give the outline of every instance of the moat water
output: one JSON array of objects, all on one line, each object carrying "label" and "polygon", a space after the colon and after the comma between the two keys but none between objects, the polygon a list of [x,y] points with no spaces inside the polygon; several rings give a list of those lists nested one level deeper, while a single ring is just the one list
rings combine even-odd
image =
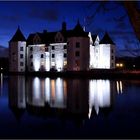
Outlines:
[{"label": "moat water", "polygon": [[52,79],[47,77],[45,78],[36,77],[12,76],[3,76],[1,73],[0,78],[0,138],[140,138],[140,132],[139,134],[140,126],[140,80],[107,80],[101,79],[97,80],[93,79],[68,79],[58,78]]}]

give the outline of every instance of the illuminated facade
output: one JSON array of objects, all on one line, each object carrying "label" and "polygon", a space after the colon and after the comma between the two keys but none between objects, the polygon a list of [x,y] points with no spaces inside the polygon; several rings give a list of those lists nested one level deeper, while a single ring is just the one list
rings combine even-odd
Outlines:
[{"label": "illuminated facade", "polygon": [[10,71],[19,72],[24,72],[26,68],[25,62],[26,60],[26,40],[19,28],[19,26],[15,34],[9,42],[9,67]]},{"label": "illuminated facade", "polygon": [[67,30],[66,28],[66,24],[64,21],[62,24],[62,28],[60,31],[56,32],[48,32],[45,30],[41,33],[38,32],[33,34],[30,34],[26,40],[19,28],[9,43],[10,57],[10,71],[14,72],[37,71],[77,71],[93,69],[99,68],[100,69],[111,69],[115,68],[115,45],[107,33],[105,35],[102,40],[99,40],[99,36],[92,36],[90,32],[85,32],[82,27],[78,21],[75,27],[71,30]]},{"label": "illuminated facade", "polygon": [[115,67],[115,45],[113,41],[111,39],[107,33],[105,33],[104,37],[100,40],[98,35],[96,35],[92,36],[90,32],[89,35],[88,35],[90,39],[90,63],[89,68],[92,69],[114,69]]}]

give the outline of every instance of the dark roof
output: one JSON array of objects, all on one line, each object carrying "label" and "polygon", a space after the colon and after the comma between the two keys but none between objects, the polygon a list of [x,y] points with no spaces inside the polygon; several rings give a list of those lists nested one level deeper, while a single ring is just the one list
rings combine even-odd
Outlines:
[{"label": "dark roof", "polygon": [[93,43],[94,41],[95,43],[95,41],[97,37],[97,35],[91,35]]},{"label": "dark roof", "polygon": [[100,42],[99,44],[110,44],[115,45],[115,44],[110,37],[107,32],[106,32],[104,36]]},{"label": "dark roof", "polygon": [[88,37],[88,32],[85,32],[79,22],[79,19],[77,23],[77,24],[74,28],[72,32],[69,37]]},{"label": "dark roof", "polygon": [[10,41],[11,42],[22,41],[26,41],[26,40],[19,27],[18,28],[16,32]]},{"label": "dark roof", "polygon": [[29,35],[27,39],[27,44],[28,44],[32,45],[33,43],[33,39],[36,34],[38,34],[39,38],[40,36],[41,42],[42,43],[48,44],[56,42],[55,39],[56,34],[59,32],[63,35],[64,39],[64,42],[67,42],[67,39],[70,37],[88,37],[88,32],[85,32],[79,22],[80,21],[78,21],[76,26],[75,26],[73,30],[62,30],[54,32],[50,32],[34,33]]}]

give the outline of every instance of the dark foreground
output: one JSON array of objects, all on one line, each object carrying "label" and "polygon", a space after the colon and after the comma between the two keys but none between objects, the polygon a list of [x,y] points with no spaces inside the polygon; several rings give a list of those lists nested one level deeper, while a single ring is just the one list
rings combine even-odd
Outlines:
[{"label": "dark foreground", "polygon": [[1,75],[0,86],[0,138],[34,138],[32,139],[41,138],[86,138],[128,138],[140,138],[140,132],[139,134],[140,126],[140,80],[125,80],[120,79],[114,80],[102,79],[94,80],[96,79],[62,78],[54,78],[31,76],[25,78],[25,76],[18,75],[5,76]]},{"label": "dark foreground", "polygon": [[91,79],[89,78],[93,79],[91,78],[100,79],[112,79],[116,78],[115,79],[119,78],[130,79],[139,79],[140,77],[140,70],[114,70],[100,69],[102,70],[98,69],[97,70],[85,71],[71,71],[57,72],[53,71],[55,72],[27,72],[23,73],[11,72],[4,73],[7,75],[17,75],[34,76],[51,77],[58,77],[75,78],[86,78]]}]

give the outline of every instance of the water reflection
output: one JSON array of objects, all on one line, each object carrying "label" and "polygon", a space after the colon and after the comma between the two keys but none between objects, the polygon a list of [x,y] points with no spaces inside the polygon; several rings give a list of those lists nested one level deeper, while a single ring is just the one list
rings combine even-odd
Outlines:
[{"label": "water reflection", "polygon": [[0,76],[0,96],[2,96],[3,92],[3,73],[1,73]]},{"label": "water reflection", "polygon": [[10,78],[9,81],[9,106],[11,110],[12,110],[15,115],[15,117],[19,120],[24,112],[24,111],[26,107],[25,92],[25,78],[22,76],[14,76]]},{"label": "water reflection", "polygon": [[123,92],[123,90],[122,81],[116,81],[117,92],[118,94],[122,94]]},{"label": "water reflection", "polygon": [[111,109],[112,107],[113,102],[115,94],[115,87],[116,85],[114,81],[104,80],[93,80],[71,79],[64,79],[60,78],[52,79],[48,78],[30,77],[26,78],[26,80],[24,76],[10,76],[9,85],[9,106],[15,114],[22,114],[20,110],[26,109],[28,113],[35,114],[33,115],[46,116],[50,115],[57,116],[63,116],[63,118],[77,118],[82,121],[82,120],[87,118],[91,118],[92,115],[97,115],[101,112],[104,112],[103,109]]},{"label": "water reflection", "polygon": [[90,80],[89,85],[89,115],[88,113],[89,119],[93,110],[94,111],[95,111],[98,116],[98,114],[100,109],[105,108],[111,108],[111,106],[113,102],[113,95],[115,92],[114,81],[110,82],[109,80]]}]

